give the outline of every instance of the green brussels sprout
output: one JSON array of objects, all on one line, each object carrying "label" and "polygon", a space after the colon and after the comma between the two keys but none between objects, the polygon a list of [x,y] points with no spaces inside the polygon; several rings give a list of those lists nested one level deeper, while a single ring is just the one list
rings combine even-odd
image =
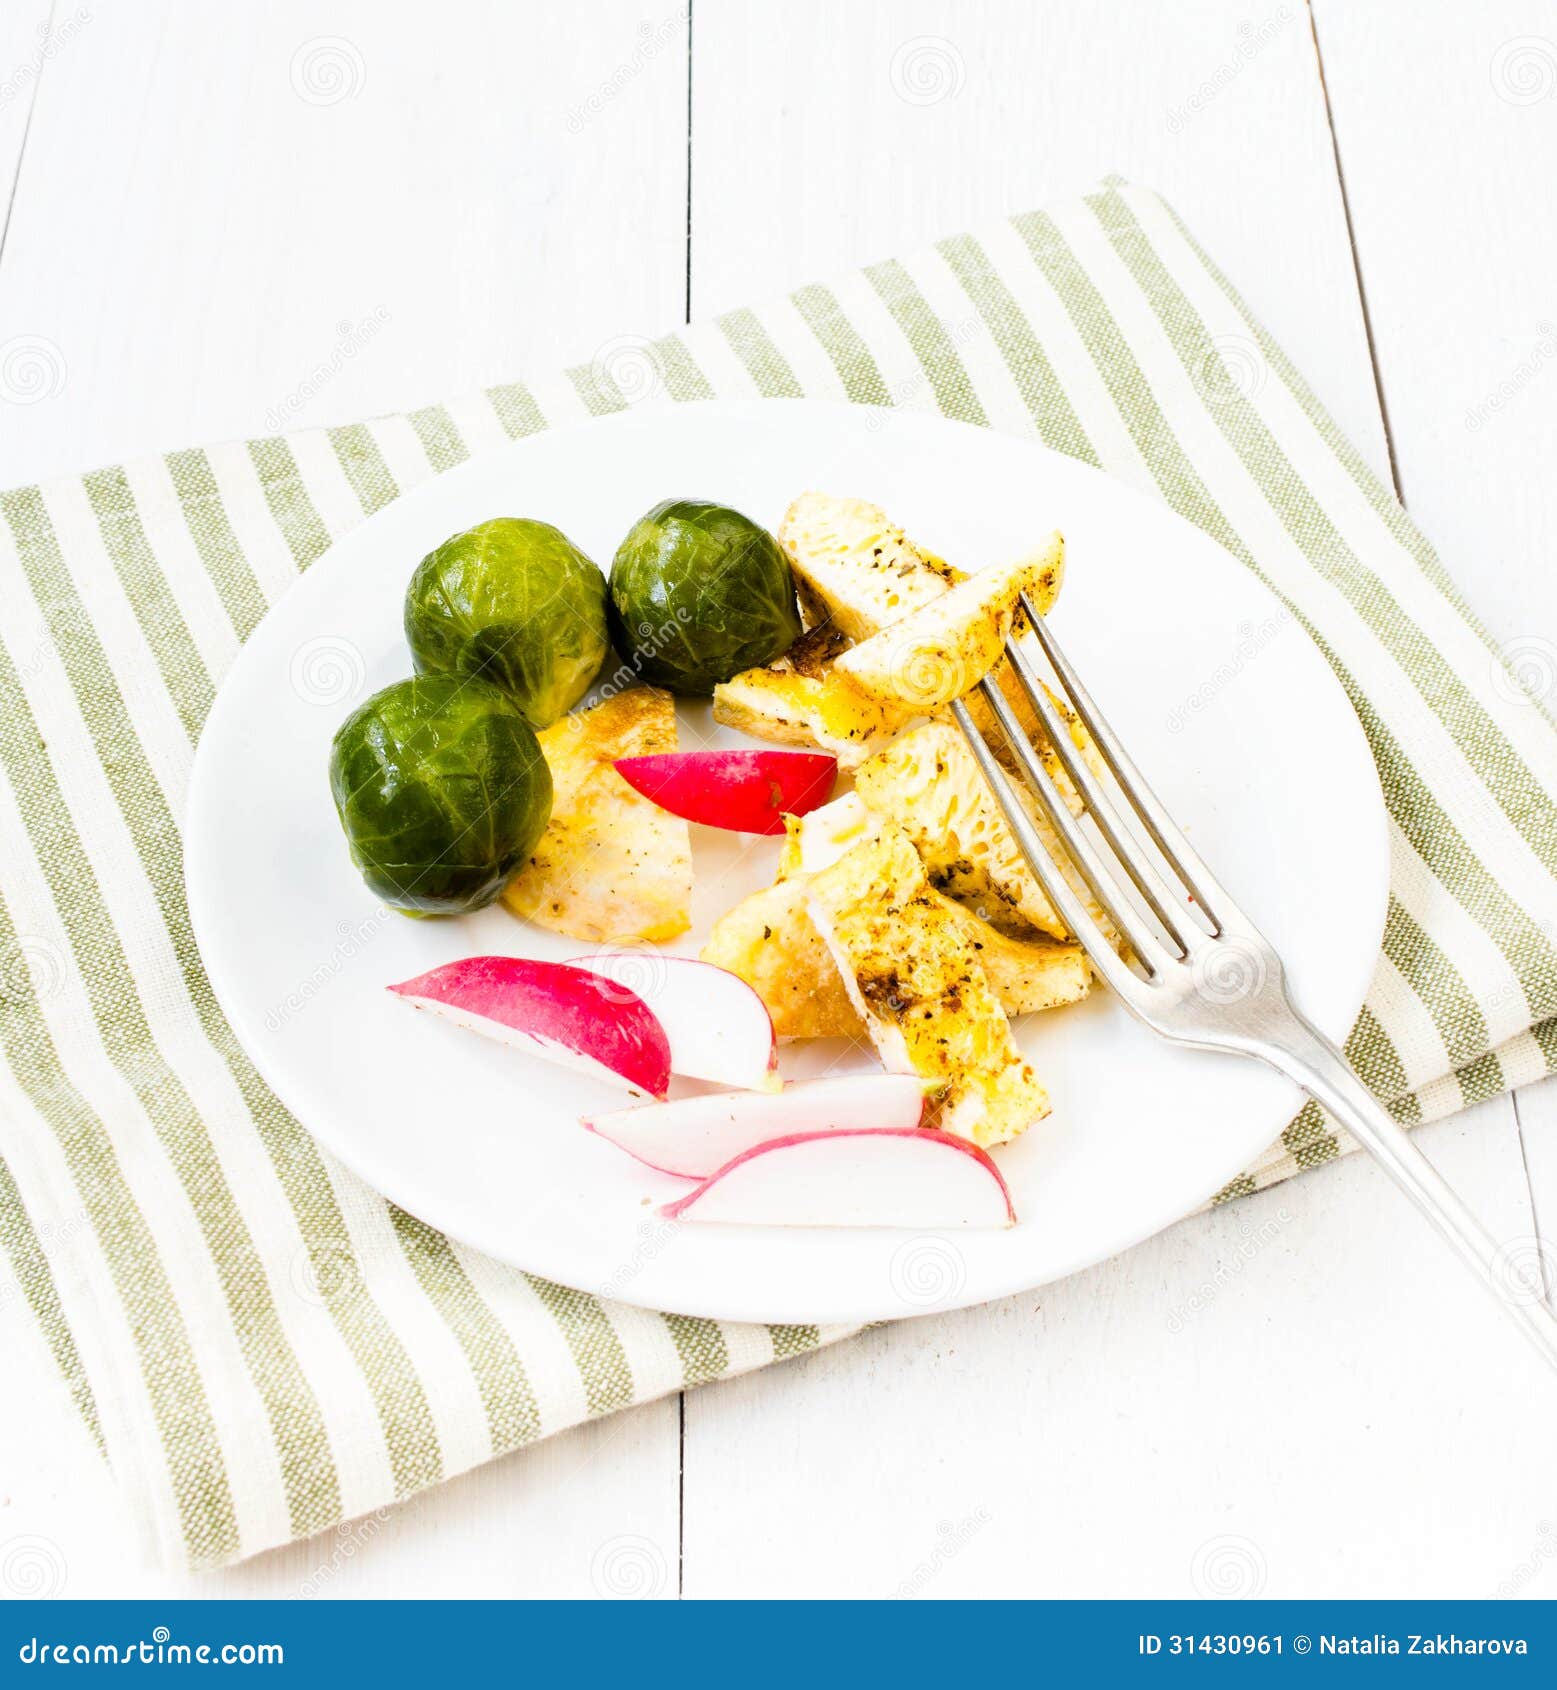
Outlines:
[{"label": "green brussels sprout", "polygon": [[767,664],[787,649],[802,634],[790,564],[774,538],[739,512],[717,503],[669,499],[650,510],[631,530],[616,553],[609,585],[611,630],[619,651],[646,681],[684,695],[709,696],[715,685],[750,667]]},{"label": "green brussels sprout", "polygon": [[552,525],[531,519],[497,518],[451,537],[421,561],[407,589],[404,630],[419,674],[479,675],[507,690],[534,728],[543,728],[561,717],[588,691],[609,653],[605,579],[599,568]]},{"label": "green brussels sprout", "polygon": [[449,675],[408,678],[375,694],[350,715],[334,736],[330,761],[331,789],[353,860],[373,894],[398,910],[418,916],[462,913],[489,905],[532,853],[550,818],[553,780],[533,730],[509,694],[482,679]]}]

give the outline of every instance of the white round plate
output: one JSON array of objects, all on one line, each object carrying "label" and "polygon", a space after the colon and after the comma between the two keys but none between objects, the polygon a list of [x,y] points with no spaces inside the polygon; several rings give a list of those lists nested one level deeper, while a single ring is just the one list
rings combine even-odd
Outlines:
[{"label": "white round plate", "polygon": [[[918,541],[965,568],[1014,557],[1055,526],[1067,536],[1067,580],[1052,621],[1096,698],[1169,807],[1287,962],[1296,1000],[1332,1038],[1350,1030],[1376,959],[1388,892],[1385,817],[1372,759],[1352,709],[1317,650],[1258,581],[1193,526],[1109,477],[1033,443],[928,416],[795,401],[695,404],[542,434],[477,458],[390,505],[332,547],[265,618],[228,675],[199,744],[186,819],[186,874],[194,927],[220,1003],[267,1082],[322,1143],[401,1207],[471,1246],[568,1285],[658,1309],[733,1319],[856,1322],[972,1303],[1037,1286],[1126,1248],[1194,1209],[1273,1141],[1302,1101],[1294,1086],[1252,1061],[1174,1048],[1146,1031],[1101,989],[1082,1005],[1025,1019],[1018,1034],[1053,1096],[1053,1115],[998,1155],[1021,1221],[1007,1233],[776,1229],[659,1223],[656,1208],[688,1187],[647,1170],[578,1125],[579,1113],[626,1105],[622,1093],[411,1010],[383,988],[461,955],[501,952],[567,960],[591,947],[520,923],[499,907],[459,919],[414,922],[380,909],[352,868],[328,791],[327,758],[334,729],[361,699],[412,670],[401,627],[403,590],[419,558],[449,535],[498,514],[553,521],[605,567],[632,521],[665,496],[718,498],[772,528],[795,493],[812,487],[878,502]],[[771,877],[779,845],[694,827],[694,929],[676,948],[692,955],[716,915]],[[786,1076],[872,1063],[832,1042],[781,1047]],[[751,744],[693,707],[686,721],[721,742]]]}]

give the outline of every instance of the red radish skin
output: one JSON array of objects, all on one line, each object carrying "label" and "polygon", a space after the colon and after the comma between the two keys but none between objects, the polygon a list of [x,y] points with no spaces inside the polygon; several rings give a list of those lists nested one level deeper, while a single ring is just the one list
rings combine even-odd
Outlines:
[{"label": "red radish skin", "polygon": [[386,989],[406,1000],[487,1036],[621,1083],[660,1100],[667,1095],[671,1068],[669,1039],[658,1018],[640,996],[608,978],[576,966],[505,956],[476,956],[447,964]]},{"label": "red radish skin", "polygon": [[769,835],[784,833],[784,814],[805,815],[828,801],[836,778],[837,758],[819,753],[737,749],[660,754],[618,759],[614,765],[628,784],[662,808],[686,820],[729,831]]},{"label": "red radish skin", "polygon": [[571,960],[569,966],[591,971],[639,995],[659,1019],[669,1041],[671,1072],[684,1077],[757,1092],[778,1092],[776,1040],[770,1013],[755,989],[734,973],[696,958],[669,956],[653,950],[602,948],[591,955]]},{"label": "red radish skin", "polygon": [[728,1092],[674,1100],[582,1118],[584,1126],[650,1168],[673,1177],[702,1180],[718,1172],[741,1153],[783,1136],[787,1131],[836,1132],[850,1127],[874,1131],[918,1128],[926,1106],[925,1085],[916,1077],[881,1073],[825,1079],[786,1087],[781,1093]]},{"label": "red radish skin", "polygon": [[790,1134],[771,1140],[741,1153],[683,1197],[661,1208],[660,1213],[668,1219],[700,1219],[691,1211],[721,1183],[768,1158],[782,1158],[784,1152],[829,1145],[843,1147],[846,1140],[870,1140],[874,1150],[892,1140],[911,1141],[916,1149],[933,1144],[946,1152],[966,1156],[989,1182],[990,1218],[982,1221],[953,1216],[949,1207],[938,1220],[923,1215],[895,1218],[893,1207],[885,1207],[881,1219],[842,1221],[822,1219],[807,1220],[799,1212],[754,1223],[749,1214],[718,1217],[739,1224],[897,1226],[924,1229],[943,1227],[1016,1225],[1017,1219],[1006,1182],[987,1153],[966,1140],[931,1128],[879,1130],[865,1129]]}]

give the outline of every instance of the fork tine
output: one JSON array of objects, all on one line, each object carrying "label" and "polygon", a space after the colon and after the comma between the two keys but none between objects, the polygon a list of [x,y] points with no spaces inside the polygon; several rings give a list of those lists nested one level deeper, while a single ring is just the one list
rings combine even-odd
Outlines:
[{"label": "fork tine", "polygon": [[1206,937],[1139,843],[1123,828],[1116,804],[1081,756],[1041,681],[1014,638],[1007,642],[1006,656],[1068,776],[1076,788],[1095,824],[1155,916],[1186,956]]},{"label": "fork tine", "polygon": [[1228,924],[1227,917],[1236,915],[1236,905],[1163,807],[1093,701],[1044,620],[1023,593],[1020,600],[1030,626],[1074,708],[1125,795],[1168,864],[1219,935]]},{"label": "fork tine", "polygon": [[[978,686],[1006,736],[1019,769],[1061,841],[1062,846],[1112,924],[1152,977],[1174,959],[1123,893],[1103,856],[1081,830],[1051,777],[1034,752],[1022,726],[996,684],[987,676]],[[1018,833],[1031,868],[1048,892],[1042,859],[1051,857],[1042,840],[1024,815],[1025,828]],[[996,795],[1010,820],[1007,796],[996,787]],[[1067,898],[1075,907],[1085,909],[1067,884]],[[1047,866],[1063,881],[1063,873],[1051,858]],[[1025,833],[1037,846],[1036,854],[1028,853]],[[1070,926],[1071,916],[1056,903],[1056,909]],[[1099,926],[1089,912],[1085,912],[1088,927]],[[1107,943],[1107,935],[1098,929],[1100,942]],[[967,712],[959,706],[959,726]],[[973,727],[973,740],[981,738]]]},{"label": "fork tine", "polygon": [[1133,1001],[1132,994],[1142,983],[1116,951],[1111,940],[1070,885],[1021,803],[1010,789],[1006,775],[961,701],[954,702],[950,708],[1024,855],[1056,913],[1084,949],[1099,974],[1125,1001]]}]

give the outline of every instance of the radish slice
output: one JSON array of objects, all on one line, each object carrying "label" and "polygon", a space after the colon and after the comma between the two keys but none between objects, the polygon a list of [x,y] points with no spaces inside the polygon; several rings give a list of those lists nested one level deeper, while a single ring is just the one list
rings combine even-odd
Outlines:
[{"label": "radish slice", "polygon": [[614,766],[628,784],[668,812],[693,822],[731,831],[773,835],[784,833],[784,814],[804,815],[828,801],[837,771],[837,759],[829,754],[745,749],[660,754],[617,759]]},{"label": "radish slice", "polygon": [[801,1133],[775,1139],[742,1153],[684,1197],[661,1210],[667,1218],[740,1224],[931,1229],[1010,1227],[1017,1220],[1005,1182],[987,1153],[964,1140],[930,1128]]},{"label": "radish slice", "polygon": [[669,1041],[671,1071],[679,1075],[752,1091],[777,1091],[776,1046],[771,1016],[759,995],[738,976],[718,966],[645,948],[601,951],[574,960],[570,966],[591,971],[642,999],[659,1019]]},{"label": "radish slice", "polygon": [[779,1094],[728,1093],[702,1096],[622,1110],[584,1119],[583,1125],[657,1171],[685,1178],[704,1179],[716,1173],[738,1155],[782,1136],[811,1131],[914,1129],[920,1125],[925,1107],[924,1084],[915,1076],[872,1074],[828,1079],[788,1087]]},{"label": "radish slice", "polygon": [[506,956],[478,956],[451,963],[387,988],[413,1004],[486,1036],[656,1098],[666,1097],[671,1069],[670,1044],[665,1030],[650,1007],[636,994],[612,980],[579,967]]}]

